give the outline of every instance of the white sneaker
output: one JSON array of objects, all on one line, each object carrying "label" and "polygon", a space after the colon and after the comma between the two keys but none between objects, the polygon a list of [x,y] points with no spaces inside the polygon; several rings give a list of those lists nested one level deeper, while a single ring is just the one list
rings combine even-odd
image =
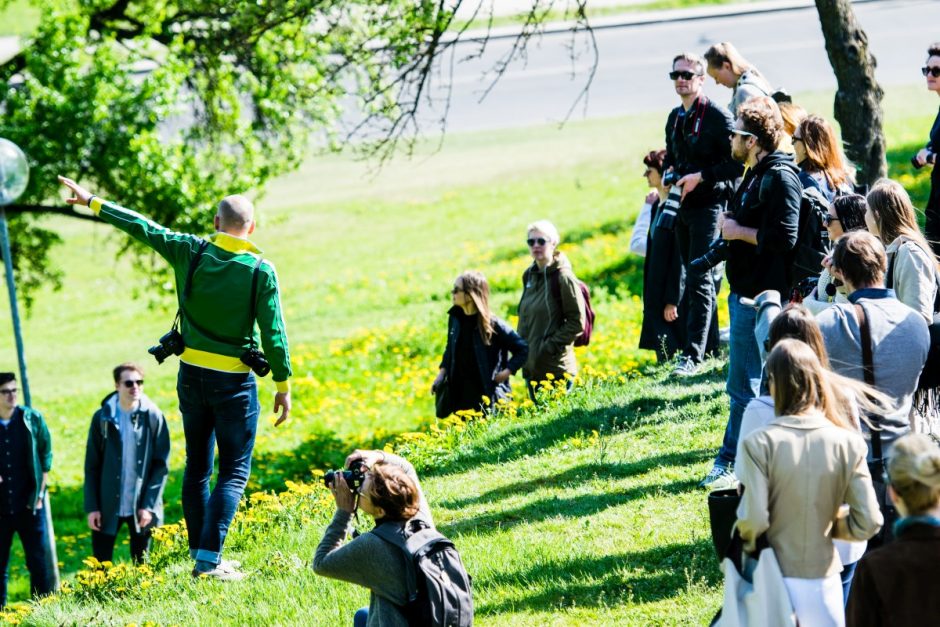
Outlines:
[{"label": "white sneaker", "polygon": [[692,376],[698,373],[699,369],[699,365],[694,362],[691,357],[681,357],[671,373],[674,375],[684,377]]}]

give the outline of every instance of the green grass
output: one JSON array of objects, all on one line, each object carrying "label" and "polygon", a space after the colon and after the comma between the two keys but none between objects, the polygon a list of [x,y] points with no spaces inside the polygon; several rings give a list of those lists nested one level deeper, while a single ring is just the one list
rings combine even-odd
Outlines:
[{"label": "green grass", "polygon": [[[646,358],[635,351],[639,320],[639,263],[626,252],[632,220],[643,199],[640,157],[660,144],[663,113],[548,127],[448,136],[440,153],[429,143],[415,160],[394,162],[379,172],[340,156],[318,157],[276,183],[259,203],[262,223],[255,240],[279,268],[295,368],[295,415],[287,426],[274,430],[266,416],[260,431],[252,489],[283,489],[284,479],[309,480],[311,469],[337,465],[353,444],[373,445],[426,424],[433,408],[428,392],[443,343],[450,281],[465,268],[482,268],[492,281],[497,312],[509,316],[518,299],[519,276],[528,263],[522,243],[526,223],[547,216],[559,226],[578,273],[594,287],[598,313],[597,339],[581,355],[582,364],[611,377],[542,415],[493,422],[454,436],[434,452],[415,450],[436,516],[465,554],[476,581],[478,606],[483,624],[701,624],[717,604],[717,572],[707,539],[704,500],[693,488],[719,441],[727,405],[717,371],[680,390],[658,378],[617,383],[616,372],[637,370]],[[145,350],[170,324],[171,311],[141,294],[141,270],[114,255],[123,237],[100,225],[48,218],[67,241],[54,255],[66,274],[62,292],[41,291],[24,327],[35,407],[46,415],[54,440],[54,508],[63,576],[74,575],[91,548],[81,508],[82,458],[89,417],[110,387],[109,368],[129,358],[147,364],[147,391],[168,414],[173,439],[172,472],[167,491],[168,521],[180,519],[179,496],[184,444],[174,390],[175,365],[153,365]],[[186,580],[184,562],[172,563],[163,583],[142,598],[119,596],[102,606],[66,599],[42,606],[42,623],[191,623],[194,616],[216,616],[220,622],[344,623],[366,595],[348,586],[323,582],[289,560],[283,573],[264,572],[239,588],[194,587]],[[891,90],[884,104],[893,175],[900,176],[922,206],[929,184],[926,171],[915,175],[907,161],[927,136],[935,105],[933,95],[914,88]],[[232,549],[253,570],[272,562],[274,552],[308,561],[324,524],[321,514],[311,514],[311,523]],[[17,546],[11,578],[12,599],[25,598],[27,584]],[[15,364],[10,328],[0,327],[0,364]],[[831,95],[800,97],[808,109],[831,116]],[[263,404],[270,406],[274,386],[263,383]],[[5,299],[0,299],[0,320],[9,319]]]}]

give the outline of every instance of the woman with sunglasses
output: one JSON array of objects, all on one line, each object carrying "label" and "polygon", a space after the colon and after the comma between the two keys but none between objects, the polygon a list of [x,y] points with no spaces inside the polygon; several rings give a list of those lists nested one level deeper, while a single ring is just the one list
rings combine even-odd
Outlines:
[{"label": "woman with sunglasses", "polygon": [[868,209],[865,217],[868,230],[879,238],[885,246],[888,259],[885,280],[886,287],[895,291],[897,299],[922,315],[928,323],[932,322],[938,286],[937,261],[927,241],[921,233],[917,221],[916,212],[907,192],[901,184],[889,179],[881,179],[874,184],[867,197]]},{"label": "woman with sunglasses", "polygon": [[[391,522],[404,526],[415,520],[433,529],[434,523],[414,468],[406,459],[378,450],[357,450],[347,457],[345,467],[363,469],[364,475],[356,491],[349,485],[342,473],[337,472],[330,487],[337,509],[315,552],[312,567],[316,574],[360,585],[370,590],[370,605],[356,612],[353,626],[382,625],[407,627],[408,622],[401,609],[409,602],[406,586],[406,566],[402,550],[373,533],[353,534],[353,519],[358,508],[375,519],[376,525]],[[355,536],[349,543],[345,540],[351,535]]]},{"label": "woman with sunglasses", "polygon": [[659,362],[670,360],[685,344],[685,323],[680,318],[684,312],[680,312],[684,271],[679,253],[674,230],[655,226],[668,192],[662,182],[663,164],[666,154],[666,150],[650,151],[643,159],[646,170],[644,175],[651,188],[635,224],[630,243],[630,252],[644,256],[643,275],[643,320],[638,348],[655,351]]},{"label": "woman with sunglasses", "polygon": [[[865,218],[867,210],[867,202],[864,196],[856,194],[851,194],[836,197],[830,205],[824,219],[824,224],[827,230],[830,242],[834,243],[846,232],[867,229]],[[849,302],[840,283],[834,283],[828,268],[824,267],[821,272],[816,287],[811,294],[803,299],[802,304],[815,315],[835,303],[845,303]]]},{"label": "woman with sunglasses", "polygon": [[452,291],[453,306],[449,311],[447,342],[437,376],[432,385],[432,394],[447,379],[449,407],[439,408],[438,414],[448,415],[457,411],[492,407],[498,401],[509,398],[511,393],[509,379],[526,362],[528,351],[527,343],[504,321],[495,316],[489,306],[489,286],[484,274],[474,271],[466,271],[455,279]]},{"label": "woman with sunglasses", "polygon": [[829,122],[820,116],[812,114],[807,116],[801,121],[791,137],[796,161],[800,168],[799,176],[804,188],[816,188],[830,202],[839,194],[853,193],[852,178],[839,148],[839,143],[835,131]]},{"label": "woman with sunglasses", "polygon": [[940,579],[937,575],[940,558],[940,449],[932,438],[923,434],[909,434],[895,441],[888,467],[890,483],[888,493],[902,517],[895,524],[895,542],[871,552],[861,560],[847,610],[847,624],[851,627],[904,627],[912,625],[935,625],[940,615]]},{"label": "woman with sunglasses", "polygon": [[[912,160],[913,165],[918,169],[927,165],[932,165],[930,195],[925,211],[925,232],[935,254],[940,254],[940,171],[935,164],[935,154],[940,148],[940,112],[938,112],[931,128],[928,141],[925,147],[918,152]],[[940,43],[933,43],[927,50],[928,59],[922,71],[926,81],[927,90],[935,92],[940,97]]]},{"label": "woman with sunglasses", "polygon": [[585,307],[578,283],[567,257],[557,249],[560,239],[559,232],[550,221],[541,220],[528,225],[525,239],[534,263],[523,273],[523,291],[518,310],[518,331],[528,344],[529,352],[523,371],[531,399],[536,400],[535,391],[540,383],[549,379],[566,380],[569,390],[578,370],[573,343],[583,330],[586,316]]},{"label": "woman with sunglasses", "polygon": [[851,428],[839,388],[842,381],[826,369],[813,349],[801,340],[780,339],[767,358],[766,370],[776,418],[744,439],[736,470],[744,489],[738,511],[737,527],[747,551],[754,551],[758,537],[765,534],[778,562],[798,624],[819,627],[840,627],[845,624],[842,584],[838,575],[843,568],[832,538],[862,541],[877,533],[883,521],[866,462],[867,446],[862,436]]}]

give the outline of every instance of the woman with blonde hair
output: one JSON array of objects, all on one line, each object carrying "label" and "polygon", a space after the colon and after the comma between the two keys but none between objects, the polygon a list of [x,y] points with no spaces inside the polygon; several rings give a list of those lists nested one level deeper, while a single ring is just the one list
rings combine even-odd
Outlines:
[{"label": "woman with blonde hair", "polygon": [[747,550],[754,551],[758,537],[764,534],[775,553],[799,624],[823,627],[844,625],[843,594],[839,574],[843,568],[832,538],[860,541],[872,537],[883,523],[866,461],[867,445],[860,434],[846,427],[851,423],[829,374],[812,348],[802,341],[788,338],[779,340],[766,361],[768,381],[777,417],[766,426],[751,433],[742,443],[742,456],[736,469],[744,491],[738,511],[737,527]]},{"label": "woman with blonde hair", "polygon": [[742,103],[755,96],[771,96],[773,90],[761,73],[741,55],[739,51],[729,42],[723,42],[713,45],[705,52],[704,57],[707,62],[707,72],[717,84],[733,89],[732,100],[728,108],[732,115],[736,117],[738,108]]},{"label": "woman with blonde hair", "polygon": [[868,230],[879,238],[886,248],[888,263],[885,279],[885,286],[894,290],[899,300],[921,314],[928,323],[932,322],[937,291],[937,262],[927,241],[921,233],[917,221],[916,213],[908,194],[901,184],[889,179],[881,179],[874,184],[867,197],[868,207],[865,217]]},{"label": "woman with blonde hair", "polygon": [[569,388],[578,368],[573,342],[583,331],[586,318],[586,310],[577,279],[566,256],[558,250],[560,236],[556,227],[546,219],[530,224],[526,230],[526,240],[533,262],[523,273],[523,292],[518,309],[518,332],[529,344],[529,354],[522,372],[531,396],[535,401],[535,388],[550,375],[556,380],[568,379]]},{"label": "woman with blonde hair", "polygon": [[940,615],[940,578],[937,573],[940,562],[940,448],[934,440],[923,434],[910,434],[896,440],[888,466],[889,494],[902,517],[895,524],[895,542],[871,552],[861,559],[847,610],[847,622],[850,627],[883,627],[936,624]]},{"label": "woman with blonde hair", "polygon": [[511,393],[509,379],[526,361],[528,354],[528,345],[507,323],[494,315],[489,306],[489,285],[484,275],[476,271],[466,271],[455,279],[451,293],[453,305],[448,313],[449,317],[447,341],[438,374],[432,385],[432,393],[447,380],[448,391],[446,404],[437,411],[440,418],[460,410],[488,408],[501,399],[507,399]]},{"label": "woman with blonde hair", "polygon": [[800,168],[799,176],[804,188],[815,187],[831,202],[837,193],[851,193],[853,189],[851,176],[839,146],[838,138],[832,125],[820,116],[813,114],[807,116],[801,121],[791,137],[796,161]]}]

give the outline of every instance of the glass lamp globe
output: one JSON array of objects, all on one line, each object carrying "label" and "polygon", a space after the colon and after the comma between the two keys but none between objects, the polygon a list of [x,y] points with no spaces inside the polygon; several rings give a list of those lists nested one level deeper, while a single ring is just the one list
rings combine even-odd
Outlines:
[{"label": "glass lamp globe", "polygon": [[22,150],[15,144],[8,140],[0,138],[0,206],[8,205],[18,199],[26,189],[29,178],[29,167],[27,159]]}]

